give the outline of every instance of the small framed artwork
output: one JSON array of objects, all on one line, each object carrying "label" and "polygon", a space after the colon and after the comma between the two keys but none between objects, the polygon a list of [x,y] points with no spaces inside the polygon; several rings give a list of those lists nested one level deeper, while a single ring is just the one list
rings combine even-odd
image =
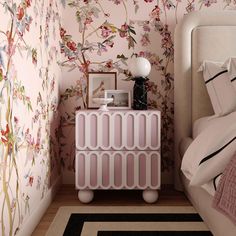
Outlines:
[{"label": "small framed artwork", "polygon": [[131,109],[131,95],[130,91],[122,90],[105,90],[105,98],[113,98],[113,102],[112,102],[108,104],[107,103],[107,107],[111,109]]},{"label": "small framed artwork", "polygon": [[92,99],[95,98],[104,98],[105,96],[105,90],[115,90],[117,87],[117,77],[116,72],[90,72],[88,73],[87,84],[87,107],[90,108],[97,108],[99,107],[98,104],[94,103]]}]

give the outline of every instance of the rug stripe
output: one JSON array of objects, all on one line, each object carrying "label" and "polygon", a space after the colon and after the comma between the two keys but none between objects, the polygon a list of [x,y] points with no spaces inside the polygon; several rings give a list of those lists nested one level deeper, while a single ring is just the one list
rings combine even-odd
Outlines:
[{"label": "rug stripe", "polygon": [[97,236],[212,236],[212,234],[208,231],[98,231],[98,232]]},{"label": "rug stripe", "polygon": [[168,221],[177,222],[202,222],[202,221],[201,217],[197,214],[181,214],[177,213],[173,214],[160,213],[156,214],[149,214],[145,213],[141,214],[126,213],[112,214],[79,214],[73,213],[70,217],[67,225],[63,235],[66,236],[77,236],[81,235],[81,233],[83,226],[84,222],[98,222],[96,221],[103,222],[151,222],[149,221],[158,222],[164,222]]}]

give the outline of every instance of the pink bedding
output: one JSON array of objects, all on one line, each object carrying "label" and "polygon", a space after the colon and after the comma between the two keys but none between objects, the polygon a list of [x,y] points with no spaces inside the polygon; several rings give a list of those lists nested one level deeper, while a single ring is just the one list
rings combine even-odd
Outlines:
[{"label": "pink bedding", "polygon": [[235,153],[225,169],[223,173],[216,191],[213,201],[213,207],[224,214],[231,219],[234,224],[236,225],[236,153]]}]

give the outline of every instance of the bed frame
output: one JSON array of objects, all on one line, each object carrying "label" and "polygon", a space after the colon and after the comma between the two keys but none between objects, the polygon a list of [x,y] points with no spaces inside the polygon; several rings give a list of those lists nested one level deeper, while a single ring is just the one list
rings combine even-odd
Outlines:
[{"label": "bed frame", "polygon": [[[211,208],[211,201],[212,197],[201,188],[193,187],[188,187],[188,181],[181,175],[180,168],[182,157],[180,153],[180,145],[182,140],[188,137],[192,137],[192,127],[195,120],[205,116],[213,115],[213,110],[204,83],[201,73],[197,72],[202,60],[224,61],[230,56],[236,56],[236,11],[220,11],[216,12],[210,11],[201,11],[187,14],[177,26],[175,32],[175,62],[174,66],[175,80],[174,84],[175,88],[174,93],[175,107],[174,127],[175,125],[175,187],[179,190],[184,190],[209,227],[216,236],[228,235],[236,235],[236,226],[231,223],[226,217]],[[218,223],[223,222],[224,227]],[[228,231],[231,230],[232,234]]]}]

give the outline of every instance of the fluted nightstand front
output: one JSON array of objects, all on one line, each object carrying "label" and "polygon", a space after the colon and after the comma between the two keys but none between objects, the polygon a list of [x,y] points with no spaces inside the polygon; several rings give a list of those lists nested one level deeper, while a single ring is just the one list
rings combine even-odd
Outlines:
[{"label": "fluted nightstand front", "polygon": [[161,132],[160,127],[161,119],[160,112],[155,110],[138,111],[134,110],[130,110],[102,112],[87,110],[77,112],[76,117],[76,160],[75,165],[76,173],[75,178],[76,188],[79,189],[79,199],[83,202],[90,202],[93,198],[93,194],[92,190],[101,189],[140,189],[144,190],[143,195],[145,201],[149,202],[153,202],[157,200],[158,194],[157,190],[160,189],[161,181],[160,177],[161,171],[160,139]]}]

